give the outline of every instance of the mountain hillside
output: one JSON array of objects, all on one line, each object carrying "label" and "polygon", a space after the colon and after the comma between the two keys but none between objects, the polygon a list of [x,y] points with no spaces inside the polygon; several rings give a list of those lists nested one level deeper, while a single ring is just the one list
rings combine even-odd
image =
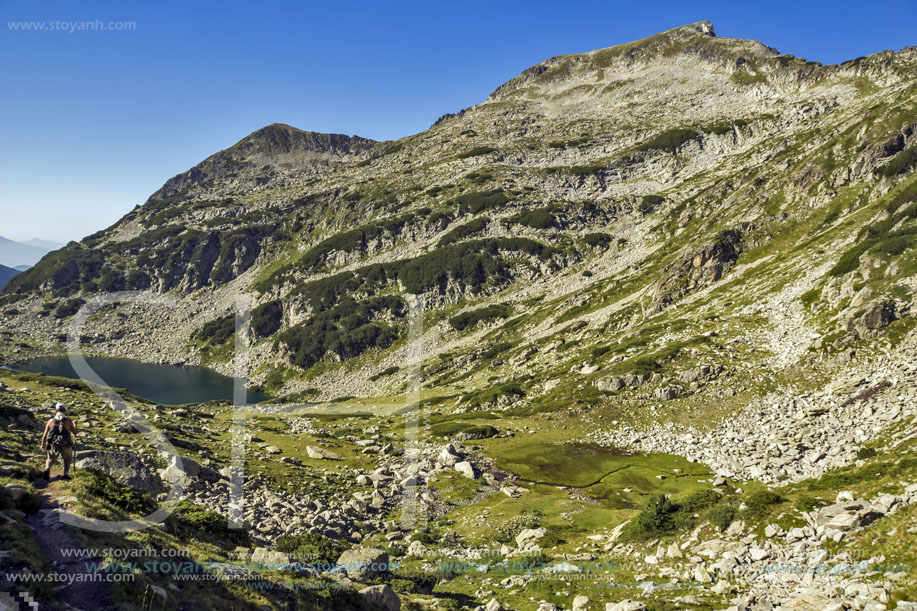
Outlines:
[{"label": "mountain hillside", "polygon": [[[819,293],[805,304],[788,294],[798,312],[792,320],[824,336],[844,331],[858,308],[901,291],[910,294],[907,266],[914,136],[912,75],[915,52],[911,48],[827,67],[783,54],[754,41],[716,38],[708,23],[678,28],[638,42],[584,54],[551,58],[498,88],[484,103],[442,118],[425,133],[381,144],[363,138],[311,133],[275,123],[170,180],[146,202],[110,228],[71,245],[16,279],[3,298],[24,313],[19,325],[38,337],[54,337],[68,320],[33,315],[51,299],[83,299],[97,291],[148,290],[191,296],[176,313],[161,312],[139,338],[136,329],[118,328],[116,311],[90,328],[98,351],[147,359],[203,363],[228,371],[225,332],[201,342],[203,332],[228,325],[238,291],[251,295],[255,306],[255,380],[282,397],[318,388],[318,396],[372,395],[397,389],[398,376],[372,383],[367,379],[398,362],[407,294],[422,295],[432,330],[443,336],[440,351],[458,351],[448,367],[460,377],[478,359],[472,349],[483,327],[454,328],[447,320],[488,305],[516,320],[510,329],[491,331],[494,346],[512,342],[514,354],[524,354],[572,324],[588,323],[577,334],[614,342],[662,320],[680,317],[680,301],[705,287],[741,286],[740,299],[768,295],[757,307],[776,299],[771,287]],[[896,238],[877,237],[864,249],[863,232],[890,224]],[[538,356],[533,365],[538,378],[548,377],[556,359]],[[729,271],[761,260],[754,277]],[[342,298],[359,296],[362,306],[353,312]],[[723,312],[714,299],[695,307]],[[891,274],[875,280],[876,264],[884,271],[890,263]],[[584,361],[594,346],[579,342]],[[881,210],[894,210],[884,224]]]},{"label": "mountain hillside", "polygon": [[19,273],[19,271],[15,269],[2,265],[0,265],[0,289],[6,286],[6,285],[13,277]]},{"label": "mountain hillside", "polygon": [[[60,353],[73,315],[95,295],[126,290],[173,295],[176,309],[129,304],[107,307],[90,317],[80,337],[86,352],[236,371],[235,320],[239,300],[252,304],[246,346],[252,382],[288,408],[260,406],[251,445],[258,474],[251,546],[288,553],[278,537],[314,532],[344,545],[381,545],[415,571],[391,583],[412,605],[475,606],[496,598],[508,608],[551,609],[534,601],[575,606],[574,593],[610,603],[643,596],[650,608],[768,608],[882,607],[917,594],[906,576],[762,578],[776,563],[816,564],[825,558],[912,558],[908,545],[888,542],[886,531],[916,544],[914,426],[917,421],[917,316],[917,47],[826,65],[785,54],[756,41],[716,37],[712,24],[702,21],[624,45],[546,60],[499,87],[479,104],[442,117],[422,133],[384,142],[270,124],[174,178],[112,226],[54,252],[11,280],[0,297],[5,359]],[[161,409],[160,418],[191,456],[213,462],[191,500],[225,514],[229,407]],[[427,551],[442,560],[537,555],[546,576],[442,573],[428,584]],[[631,582],[633,591],[608,592],[608,576],[578,590],[561,564],[612,557],[638,562],[610,581]],[[420,509],[432,518],[423,533],[397,527],[400,493],[420,485]],[[418,401],[424,415],[412,422],[409,407]],[[669,582],[693,589],[667,595]],[[287,506],[309,508],[305,519]]]}]

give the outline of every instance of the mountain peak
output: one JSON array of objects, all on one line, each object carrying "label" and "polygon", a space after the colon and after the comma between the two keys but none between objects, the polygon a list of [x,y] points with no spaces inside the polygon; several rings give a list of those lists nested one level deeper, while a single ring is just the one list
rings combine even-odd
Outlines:
[{"label": "mountain peak", "polygon": [[272,123],[253,132],[230,147],[209,157],[189,170],[170,179],[149,198],[154,200],[173,195],[190,185],[238,171],[243,168],[253,169],[277,163],[297,163],[314,161],[323,162],[334,161],[362,154],[376,145],[376,141],[356,136],[322,133],[302,130],[283,123]]},{"label": "mountain peak", "polygon": [[702,20],[702,21],[682,27],[689,27],[694,29],[700,32],[705,35],[712,37],[716,37],[715,30],[713,25],[710,21],[706,20]]},{"label": "mountain peak", "polygon": [[754,40],[717,38],[713,24],[709,21],[703,20],[698,22],[677,27],[637,40],[579,54],[558,55],[531,67],[498,88],[491,94],[490,101],[499,100],[532,86],[547,85],[549,89],[559,82],[573,81],[587,73],[597,73],[606,69],[630,71],[644,67],[677,63],[679,58],[688,58],[700,65],[705,64],[717,69],[733,65],[740,59],[773,57],[779,54],[776,50]]},{"label": "mountain peak", "polygon": [[240,152],[246,156],[259,153],[272,155],[287,154],[297,151],[328,154],[334,156],[343,156],[353,154],[373,145],[375,141],[357,136],[351,136],[340,134],[329,134],[302,130],[283,123],[272,123],[253,132],[228,149],[229,151]]}]

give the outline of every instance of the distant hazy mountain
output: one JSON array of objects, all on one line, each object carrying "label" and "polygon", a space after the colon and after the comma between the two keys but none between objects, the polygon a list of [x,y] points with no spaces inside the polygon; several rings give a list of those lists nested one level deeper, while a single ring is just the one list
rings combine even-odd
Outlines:
[{"label": "distant hazy mountain", "polygon": [[35,238],[23,242],[23,244],[47,249],[48,250],[56,250],[62,248],[65,244],[58,243],[53,241]]},{"label": "distant hazy mountain", "polygon": [[2,290],[13,277],[19,273],[17,270],[0,264],[0,290]]},{"label": "distant hazy mountain", "polygon": [[16,271],[21,272],[25,271],[31,268],[33,266],[27,265],[15,265],[17,266],[13,266],[13,267]]},{"label": "distant hazy mountain", "polygon": [[14,267],[23,265],[34,266],[44,255],[53,250],[60,248],[62,247],[55,243],[42,240],[34,239],[26,243],[17,242],[6,238],[0,237],[0,264],[9,267]]}]

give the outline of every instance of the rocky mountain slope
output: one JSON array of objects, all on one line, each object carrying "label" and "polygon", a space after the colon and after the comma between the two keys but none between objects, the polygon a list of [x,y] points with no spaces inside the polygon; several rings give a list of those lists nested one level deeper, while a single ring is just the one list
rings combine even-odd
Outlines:
[{"label": "rocky mountain slope", "polygon": [[[481,605],[495,597],[510,608],[596,608],[640,595],[649,607],[764,608],[794,600],[795,608],[879,608],[911,597],[914,585],[895,571],[864,577],[759,579],[770,557],[800,563],[859,553],[880,564],[888,531],[913,542],[915,347],[913,304],[917,273],[917,47],[827,66],[786,55],[755,41],[719,38],[704,21],[621,46],[549,59],[496,89],[483,103],[441,118],[425,132],[388,143],[269,125],[176,177],[113,226],[50,255],[12,281],[0,296],[5,358],[59,351],[73,315],[97,294],[127,290],[171,294],[179,301],[175,310],[138,304],[108,307],[91,316],[80,338],[88,351],[156,361],[203,364],[228,373],[235,367],[235,313],[241,298],[252,306],[246,345],[252,380],[284,404],[257,407],[257,432],[245,440],[257,466],[247,520],[254,526],[249,553],[286,553],[279,537],[315,534],[365,550],[383,548],[415,570],[401,585],[406,605]],[[202,406],[158,415],[196,462],[192,502],[225,516],[228,500],[228,407]],[[502,575],[495,566],[441,575],[429,589],[421,577],[446,560],[468,562],[491,554],[507,560],[537,553],[543,570]],[[565,563],[609,559],[639,563],[576,587]],[[395,523],[417,486],[428,534]],[[155,455],[146,469],[167,484],[177,473]],[[133,443],[129,433],[95,442],[113,453]],[[422,419],[401,410],[420,401]],[[32,388],[22,394],[27,403],[44,391]],[[608,582],[631,584],[611,592]]]},{"label": "rocky mountain slope", "polygon": [[[887,53],[827,67],[782,54],[757,42],[715,38],[709,25],[682,27],[638,42],[585,54],[552,58],[498,88],[484,103],[440,120],[425,133],[386,143],[270,125],[173,179],[114,226],[67,247],[18,278],[5,293],[4,302],[20,315],[4,322],[39,339],[59,335],[67,317],[41,316],[42,310],[108,290],[147,290],[187,296],[178,311],[153,313],[141,333],[114,310],[86,328],[95,351],[147,359],[202,363],[228,371],[227,332],[237,293],[252,296],[255,379],[277,395],[372,396],[397,390],[399,378],[367,380],[399,363],[407,294],[422,295],[428,330],[442,336],[436,352],[455,352],[450,369],[459,377],[474,360],[480,323],[456,330],[447,320],[492,305],[481,316],[518,318],[509,330],[493,332],[494,345],[512,344],[516,355],[528,353],[570,321],[617,341],[693,306],[724,312],[716,303],[689,305],[700,289],[725,281],[774,299],[768,285],[823,290],[792,320],[824,335],[840,332],[864,303],[895,297],[903,308],[910,291],[907,269],[913,187],[907,179],[914,163],[913,50]],[[533,375],[546,379],[556,359],[535,358]],[[751,279],[738,271],[762,258]]]}]

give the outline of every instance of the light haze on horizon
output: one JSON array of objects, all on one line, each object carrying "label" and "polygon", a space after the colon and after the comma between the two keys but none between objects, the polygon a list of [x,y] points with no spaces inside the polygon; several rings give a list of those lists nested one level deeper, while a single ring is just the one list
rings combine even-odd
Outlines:
[{"label": "light haze on horizon", "polygon": [[[313,131],[354,134],[378,140],[394,139],[425,130],[440,116],[483,101],[496,87],[550,56],[593,50],[639,39],[677,26],[709,19],[719,36],[756,39],[780,51],[830,64],[885,50],[917,44],[917,35],[906,24],[917,22],[917,2],[898,0],[868,6],[850,1],[745,5],[723,2],[694,3],[542,2],[399,3],[306,4],[282,1],[257,6],[239,2],[160,3],[145,5],[109,1],[91,2],[0,0],[2,76],[6,94],[0,100],[3,145],[0,155],[0,236],[19,241],[40,238],[64,243],[103,229],[147,199],[164,181],[267,124],[278,122]],[[134,22],[133,28],[119,31],[39,31],[14,29],[15,22]]]}]

